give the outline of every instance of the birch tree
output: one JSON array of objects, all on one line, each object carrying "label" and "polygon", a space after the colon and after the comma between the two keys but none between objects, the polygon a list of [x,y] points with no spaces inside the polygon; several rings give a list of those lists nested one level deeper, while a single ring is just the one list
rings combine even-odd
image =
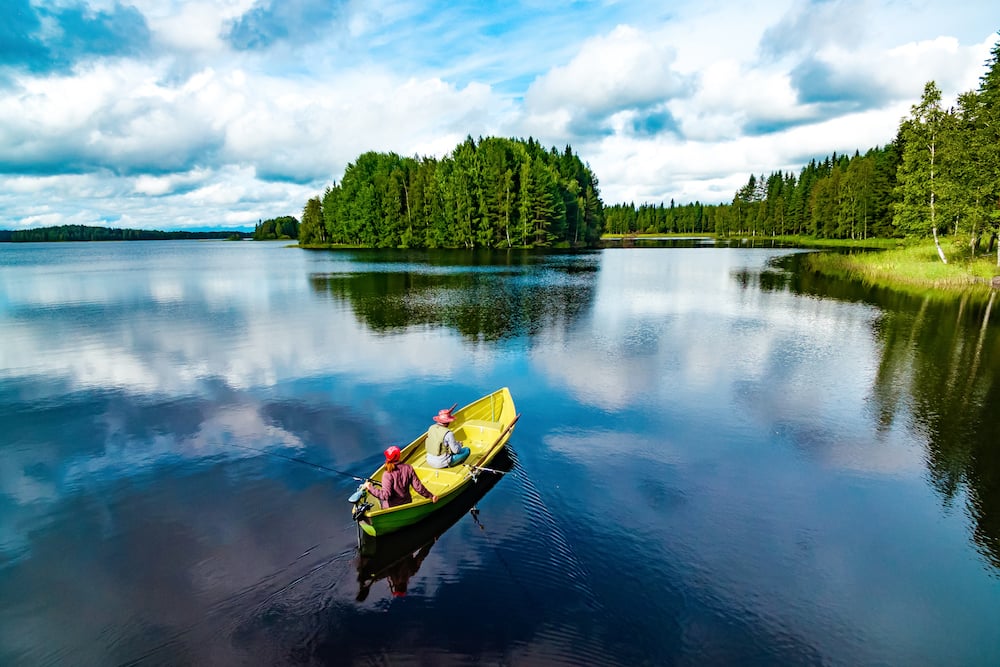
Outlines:
[{"label": "birch tree", "polygon": [[902,161],[897,174],[897,202],[895,207],[894,224],[908,234],[924,236],[929,232],[933,236],[939,257],[947,265],[947,259],[938,239],[937,200],[940,187],[941,137],[945,121],[945,112],[941,106],[941,93],[934,82],[930,81],[926,85],[920,103],[911,107],[911,116],[903,121],[900,132],[904,143]]}]

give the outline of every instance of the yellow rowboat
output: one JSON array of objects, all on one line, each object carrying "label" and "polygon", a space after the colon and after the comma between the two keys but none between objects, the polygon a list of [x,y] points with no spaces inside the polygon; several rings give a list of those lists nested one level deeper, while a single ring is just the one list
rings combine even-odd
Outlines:
[{"label": "yellow rowboat", "polygon": [[[509,389],[504,387],[473,402],[452,413],[455,419],[449,426],[459,441],[471,450],[469,457],[461,464],[445,469],[433,468],[426,464],[426,431],[401,450],[400,462],[411,465],[422,483],[438,500],[437,504],[413,492],[410,503],[382,509],[377,499],[359,491],[350,498],[353,503],[352,516],[364,533],[373,537],[390,533],[416,523],[454,500],[463,489],[485,472],[494,473],[488,467],[493,459],[505,446],[520,415],[516,413]],[[383,464],[368,479],[379,485],[385,469]]]},{"label": "yellow rowboat", "polygon": [[[404,595],[410,578],[417,573],[423,560],[442,535],[468,513],[482,529],[479,522],[477,504],[500,480],[501,474],[483,475],[478,481],[457,494],[455,499],[442,509],[435,511],[414,525],[390,534],[376,537],[361,534],[357,561],[358,601],[366,600],[374,583],[386,579],[394,597]],[[502,473],[509,472],[514,467],[508,448],[502,448],[491,464],[491,468]]]}]

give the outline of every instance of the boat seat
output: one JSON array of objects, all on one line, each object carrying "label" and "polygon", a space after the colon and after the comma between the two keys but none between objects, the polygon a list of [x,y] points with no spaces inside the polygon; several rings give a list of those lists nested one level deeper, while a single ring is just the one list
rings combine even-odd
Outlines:
[{"label": "boat seat", "polygon": [[436,486],[439,484],[450,485],[462,479],[465,475],[465,471],[463,467],[436,468],[429,466],[412,466],[420,479],[425,485]]},{"label": "boat seat", "polygon": [[470,440],[482,443],[486,442],[491,444],[500,434],[502,430],[500,423],[486,420],[468,420],[463,423],[456,435],[461,441]]}]

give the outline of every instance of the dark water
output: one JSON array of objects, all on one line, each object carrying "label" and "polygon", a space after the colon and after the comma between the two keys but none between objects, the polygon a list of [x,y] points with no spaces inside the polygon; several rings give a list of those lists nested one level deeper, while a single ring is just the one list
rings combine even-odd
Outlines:
[{"label": "dark water", "polygon": [[[1000,349],[997,303],[901,296],[801,273],[792,249],[623,247],[584,254],[307,252],[259,242],[153,242],[0,247],[0,665],[458,664],[1000,665]],[[409,442],[439,408],[468,401],[507,384],[522,414],[500,479],[484,480],[453,511],[411,534],[358,547],[347,503],[354,481],[257,450],[360,475],[374,469],[385,446]]]}]

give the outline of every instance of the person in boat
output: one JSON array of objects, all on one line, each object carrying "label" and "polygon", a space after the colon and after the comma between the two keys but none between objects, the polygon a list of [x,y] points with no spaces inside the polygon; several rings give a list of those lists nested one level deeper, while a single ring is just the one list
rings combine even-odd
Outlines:
[{"label": "person in boat", "polygon": [[384,451],[385,461],[385,470],[381,479],[381,487],[377,487],[368,480],[365,484],[366,490],[380,500],[383,509],[405,504],[412,502],[410,487],[419,494],[435,503],[438,501],[438,497],[430,492],[419,479],[414,470],[409,464],[400,462],[401,450],[396,446],[391,446]]},{"label": "person in boat", "polygon": [[434,423],[429,429],[425,441],[427,465],[436,468],[446,468],[460,464],[468,458],[471,452],[470,448],[462,446],[462,443],[457,440],[448,425],[455,420],[450,409],[442,409],[433,417]]}]

